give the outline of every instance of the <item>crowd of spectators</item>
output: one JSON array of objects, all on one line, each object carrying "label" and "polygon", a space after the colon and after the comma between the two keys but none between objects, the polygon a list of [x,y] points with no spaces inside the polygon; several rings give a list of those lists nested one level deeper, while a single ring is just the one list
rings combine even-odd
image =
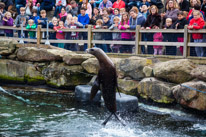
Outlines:
[{"label": "crowd of spectators", "polygon": [[[62,31],[66,28],[74,29],[79,28],[86,28],[89,24],[93,26],[94,29],[127,30],[135,30],[137,25],[141,25],[141,29],[184,29],[185,25],[188,25],[188,29],[203,29],[205,25],[206,0],[166,0],[168,1],[155,0],[82,0],[76,1],[72,0],[0,0],[0,26],[6,26],[19,27],[22,25],[28,29],[23,35],[18,30],[18,37],[28,37],[35,39],[37,33],[28,30],[35,29],[40,25],[45,28],[49,22],[49,28],[55,30],[55,32],[50,32],[49,39],[63,39],[76,40],[80,39],[87,40],[87,32],[66,32]],[[142,41],[167,42],[183,42],[184,40],[183,34],[167,33],[157,32],[159,33],[142,33]],[[135,38],[135,33],[124,32],[118,33],[120,32],[99,32],[94,34],[93,39],[98,40],[133,41]],[[148,54],[160,55],[164,54],[169,55],[176,55],[178,50],[183,54],[183,47],[179,47],[177,51],[177,46],[166,46],[164,47],[159,45],[149,46],[146,48],[142,44],[141,49],[143,54],[147,53]],[[100,44],[95,44],[95,46],[100,48],[107,52],[133,53],[134,45]],[[75,51],[80,50],[79,44],[67,44],[61,43],[55,44],[52,45]],[[204,41],[205,34],[195,33],[191,35],[191,40],[198,44]],[[195,47],[195,52],[198,57],[206,56],[206,48],[202,47]],[[13,37],[13,30],[0,30],[0,35],[2,36]],[[52,19],[48,19],[47,16],[48,11],[55,11],[48,13],[53,13]],[[84,51],[87,47],[87,44],[84,44]],[[43,33],[43,38],[46,38],[46,34]]]}]

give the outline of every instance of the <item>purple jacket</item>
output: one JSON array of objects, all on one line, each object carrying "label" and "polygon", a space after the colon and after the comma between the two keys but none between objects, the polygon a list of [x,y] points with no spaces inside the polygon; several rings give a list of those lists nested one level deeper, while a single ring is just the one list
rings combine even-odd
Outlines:
[{"label": "purple jacket", "polygon": [[[121,38],[124,39],[131,39],[132,37],[131,33],[126,32],[128,33],[122,32],[121,34]],[[119,29],[122,30],[126,30],[125,26],[124,28],[125,22],[122,26],[120,22]],[[127,25],[129,25],[129,21],[128,19]]]},{"label": "purple jacket", "polygon": [[[11,18],[9,18],[7,22],[3,20],[3,26],[13,26],[13,19]],[[13,30],[4,30],[5,33],[13,33]]]}]

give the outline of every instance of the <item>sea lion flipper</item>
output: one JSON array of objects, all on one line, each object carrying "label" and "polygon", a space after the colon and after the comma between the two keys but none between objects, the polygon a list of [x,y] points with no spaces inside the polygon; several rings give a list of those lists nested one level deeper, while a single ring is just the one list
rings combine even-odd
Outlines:
[{"label": "sea lion flipper", "polygon": [[99,81],[98,82],[98,77],[97,77],[93,84],[91,91],[90,98],[91,101],[95,96],[100,88]]}]

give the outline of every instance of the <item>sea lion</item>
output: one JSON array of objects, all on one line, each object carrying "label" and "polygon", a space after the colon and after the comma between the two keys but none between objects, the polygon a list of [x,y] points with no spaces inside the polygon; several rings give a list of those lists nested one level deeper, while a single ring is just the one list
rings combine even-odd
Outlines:
[{"label": "sea lion", "polygon": [[100,90],[101,90],[105,104],[106,108],[111,112],[111,115],[101,124],[105,125],[108,122],[112,115],[113,115],[124,125],[117,116],[116,113],[116,88],[119,92],[117,84],[117,76],[116,69],[113,63],[110,58],[106,55],[102,49],[98,48],[89,48],[91,49],[87,49],[86,52],[91,54],[95,56],[98,60],[100,67],[97,77],[95,81],[92,86],[90,99],[92,100],[95,96],[99,89]]}]

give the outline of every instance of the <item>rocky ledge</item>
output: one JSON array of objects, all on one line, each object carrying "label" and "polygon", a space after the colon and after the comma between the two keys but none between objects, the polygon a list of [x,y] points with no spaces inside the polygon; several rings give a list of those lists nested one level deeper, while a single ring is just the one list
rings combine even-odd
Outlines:
[{"label": "rocky ledge", "polygon": [[[206,93],[199,92],[202,91],[206,92],[206,66],[202,65],[202,66],[192,63],[189,59],[180,59],[161,62],[157,59],[153,58],[145,58],[134,56],[127,58],[111,58],[115,65],[118,73],[118,85],[121,92],[132,95],[138,96],[146,100],[150,100],[157,103],[166,104],[173,104],[177,103],[181,105],[185,108],[190,108],[202,111],[206,111]],[[92,78],[97,74],[99,67],[98,61],[92,56],[88,54],[79,54],[66,50],[50,46],[46,48],[38,47],[27,47],[29,46],[18,47],[16,41],[6,40],[0,40],[0,55],[3,57],[0,60],[0,83],[13,83],[43,85],[60,88],[74,89],[75,86],[88,84]]]}]

